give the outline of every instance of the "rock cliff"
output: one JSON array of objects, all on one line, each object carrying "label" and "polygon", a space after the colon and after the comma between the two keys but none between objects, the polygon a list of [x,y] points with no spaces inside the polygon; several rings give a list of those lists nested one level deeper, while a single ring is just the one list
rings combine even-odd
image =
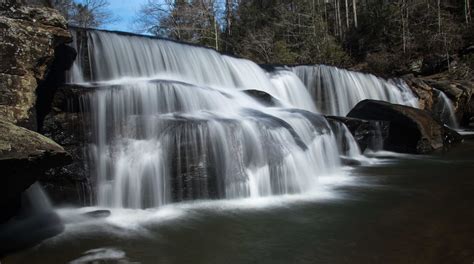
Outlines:
[{"label": "rock cliff", "polygon": [[72,41],[71,36],[67,29],[67,22],[55,9],[20,6],[14,6],[0,8],[0,58],[0,112],[0,116],[11,122],[33,130],[37,130],[36,110],[37,100],[37,88],[40,83],[45,80],[50,66],[55,57],[55,50],[65,43]]}]

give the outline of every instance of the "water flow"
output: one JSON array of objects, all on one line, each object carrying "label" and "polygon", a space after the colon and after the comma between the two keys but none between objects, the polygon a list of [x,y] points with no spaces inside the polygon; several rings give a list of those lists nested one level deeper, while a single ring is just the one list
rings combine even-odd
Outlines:
[{"label": "water flow", "polygon": [[69,45],[72,47],[76,50],[77,54],[76,58],[70,70],[67,72],[66,77],[66,83],[83,83],[85,82],[83,70],[82,69],[84,55],[84,51],[81,46],[78,31],[74,30],[70,30],[73,39],[72,43]]},{"label": "water flow", "polygon": [[[335,135],[325,118],[315,112],[316,108],[303,84],[293,72],[285,70],[268,74],[251,61],[221,55],[213,50],[163,40],[96,31],[88,31],[88,51],[91,69],[82,72],[91,72],[91,82],[86,86],[93,91],[84,96],[91,114],[94,141],[90,148],[91,165],[97,178],[98,203],[104,206],[142,208],[157,207],[164,204],[185,200],[254,197],[315,191],[318,187],[318,176],[341,174],[338,146]],[[282,107],[266,107],[243,91],[253,89],[266,92],[280,101]]]},{"label": "water flow", "polygon": [[452,102],[446,95],[445,93],[439,90],[435,89],[434,88],[435,91],[438,95],[436,103],[434,107],[434,111],[433,111],[439,118],[442,122],[446,124],[450,127],[455,129],[459,128],[459,124],[457,120]]},{"label": "water flow", "polygon": [[418,107],[418,101],[406,83],[399,79],[385,80],[370,74],[361,73],[324,65],[315,65],[311,66],[299,66],[291,67],[291,69],[302,81],[306,86],[314,100],[320,112],[325,114],[341,116],[345,116],[357,103],[365,99],[371,99],[387,101],[393,103],[406,105],[414,107]]}]

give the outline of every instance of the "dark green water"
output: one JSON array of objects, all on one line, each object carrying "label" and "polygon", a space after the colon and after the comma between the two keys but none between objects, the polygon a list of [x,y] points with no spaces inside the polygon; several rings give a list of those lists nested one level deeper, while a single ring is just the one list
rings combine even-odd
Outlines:
[{"label": "dark green water", "polygon": [[[11,256],[1,261],[2,264],[25,263],[67,263],[74,260],[79,263],[312,263],[474,263],[474,141],[467,141],[443,155],[417,157],[405,156],[387,159],[376,165],[359,167],[350,171],[351,179],[325,189],[316,196],[281,197],[272,199],[204,202],[166,207],[157,211],[143,211],[125,210],[113,211],[110,218],[103,220],[84,219],[77,216],[78,210],[59,210],[67,223],[66,232],[34,248]],[[79,262],[80,257],[99,258],[98,262]],[[92,249],[98,249],[95,253],[83,254]]]}]

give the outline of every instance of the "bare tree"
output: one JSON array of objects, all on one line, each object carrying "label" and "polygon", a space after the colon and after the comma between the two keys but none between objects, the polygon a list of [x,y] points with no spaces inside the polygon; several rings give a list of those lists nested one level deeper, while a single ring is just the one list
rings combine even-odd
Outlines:
[{"label": "bare tree", "polygon": [[348,0],[345,0],[345,7],[346,23],[346,28],[349,28],[350,27],[349,18],[349,7]]},{"label": "bare tree", "polygon": [[220,26],[217,21],[216,14],[215,0],[196,0],[192,1],[182,0],[148,0],[148,2],[142,6],[137,15],[136,22],[136,27],[137,31],[145,32],[164,37],[205,45],[219,49]]},{"label": "bare tree", "polygon": [[227,36],[231,36],[232,34],[232,29],[233,11],[233,0],[226,0],[226,34]]},{"label": "bare tree", "polygon": [[465,16],[466,24],[469,24],[471,19],[471,15],[470,0],[465,0],[464,8],[465,12]]},{"label": "bare tree", "polygon": [[110,3],[106,0],[83,0],[78,2],[71,0],[53,0],[53,6],[61,12],[71,25],[82,27],[91,28],[96,28],[106,24],[111,23],[118,20],[108,9]]},{"label": "bare tree", "polygon": [[358,26],[357,13],[357,0],[353,0],[353,8],[354,24],[355,28],[359,27]]}]

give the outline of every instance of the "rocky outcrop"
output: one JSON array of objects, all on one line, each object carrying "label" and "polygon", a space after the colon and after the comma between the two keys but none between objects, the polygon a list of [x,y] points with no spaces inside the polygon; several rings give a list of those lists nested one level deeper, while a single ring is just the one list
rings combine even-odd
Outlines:
[{"label": "rocky outcrop", "polygon": [[[73,40],[67,28],[67,22],[56,10],[42,7],[27,7],[23,1],[9,1],[0,7],[0,53],[2,59],[0,63],[0,114],[5,120],[24,127],[41,132],[47,136],[64,145],[76,161],[80,146],[75,132],[83,130],[77,128],[74,117],[53,114],[48,115],[51,111],[57,87],[64,82],[64,71],[70,68],[76,56],[75,50],[65,44]],[[42,161],[38,161],[44,168],[34,173],[34,178],[46,183],[47,188],[52,187],[49,180],[53,178],[56,183],[73,181],[76,177],[68,175],[73,170],[82,172],[75,163],[67,166],[53,169]],[[54,186],[63,191],[68,184]],[[45,118],[48,125],[47,130],[42,129]],[[49,193],[56,197],[57,190]],[[18,139],[19,144],[25,143]],[[72,193],[77,194],[76,188]],[[30,5],[31,1],[26,4]]]},{"label": "rocky outcrop", "polygon": [[461,136],[454,131],[444,126],[434,119],[431,114],[427,111],[401,105],[391,104],[386,102],[373,100],[364,100],[357,104],[349,113],[348,117],[372,120],[380,120],[390,122],[388,135],[384,143],[384,149],[397,152],[423,154],[432,152],[436,150],[442,150],[448,148],[451,144],[461,140]]},{"label": "rocky outcrop", "polygon": [[422,109],[427,110],[431,110],[433,106],[434,102],[434,95],[432,87],[429,85],[423,80],[419,78],[417,78],[412,75],[407,75],[403,77],[404,80],[418,98],[419,100],[419,108]]},{"label": "rocky outcrop", "polygon": [[474,82],[467,80],[455,80],[449,79],[449,76],[439,75],[420,78],[410,75],[402,77],[407,84],[417,96],[419,99],[419,107],[432,113],[434,117],[439,118],[437,115],[436,110],[442,102],[439,101],[439,91],[443,92],[449,99],[452,103],[455,115],[461,126],[470,127],[469,123],[474,121],[474,97],[472,96],[474,92]]},{"label": "rocky outcrop", "polygon": [[463,126],[467,126],[470,120],[474,115],[473,109],[470,107],[473,103],[474,83],[469,81],[445,80],[438,80],[425,78],[424,82],[433,88],[441,91],[446,94],[448,98],[452,101],[456,116]]},{"label": "rocky outcrop", "polygon": [[65,43],[72,41],[71,36],[67,29],[67,24],[64,18],[55,10],[47,8],[40,8],[12,6],[0,10],[0,55],[1,59],[0,64],[0,115],[10,122],[36,130],[36,111],[35,106],[37,102],[37,88],[40,82],[46,79],[49,67],[55,58],[55,50]]},{"label": "rocky outcrop", "polygon": [[52,167],[63,166],[71,161],[70,155],[59,145],[50,139],[37,133],[15,125],[7,121],[0,119],[0,169],[2,172],[0,179],[0,209],[0,222],[4,221],[13,215],[18,208],[20,196],[21,193],[37,180],[41,174]]}]

